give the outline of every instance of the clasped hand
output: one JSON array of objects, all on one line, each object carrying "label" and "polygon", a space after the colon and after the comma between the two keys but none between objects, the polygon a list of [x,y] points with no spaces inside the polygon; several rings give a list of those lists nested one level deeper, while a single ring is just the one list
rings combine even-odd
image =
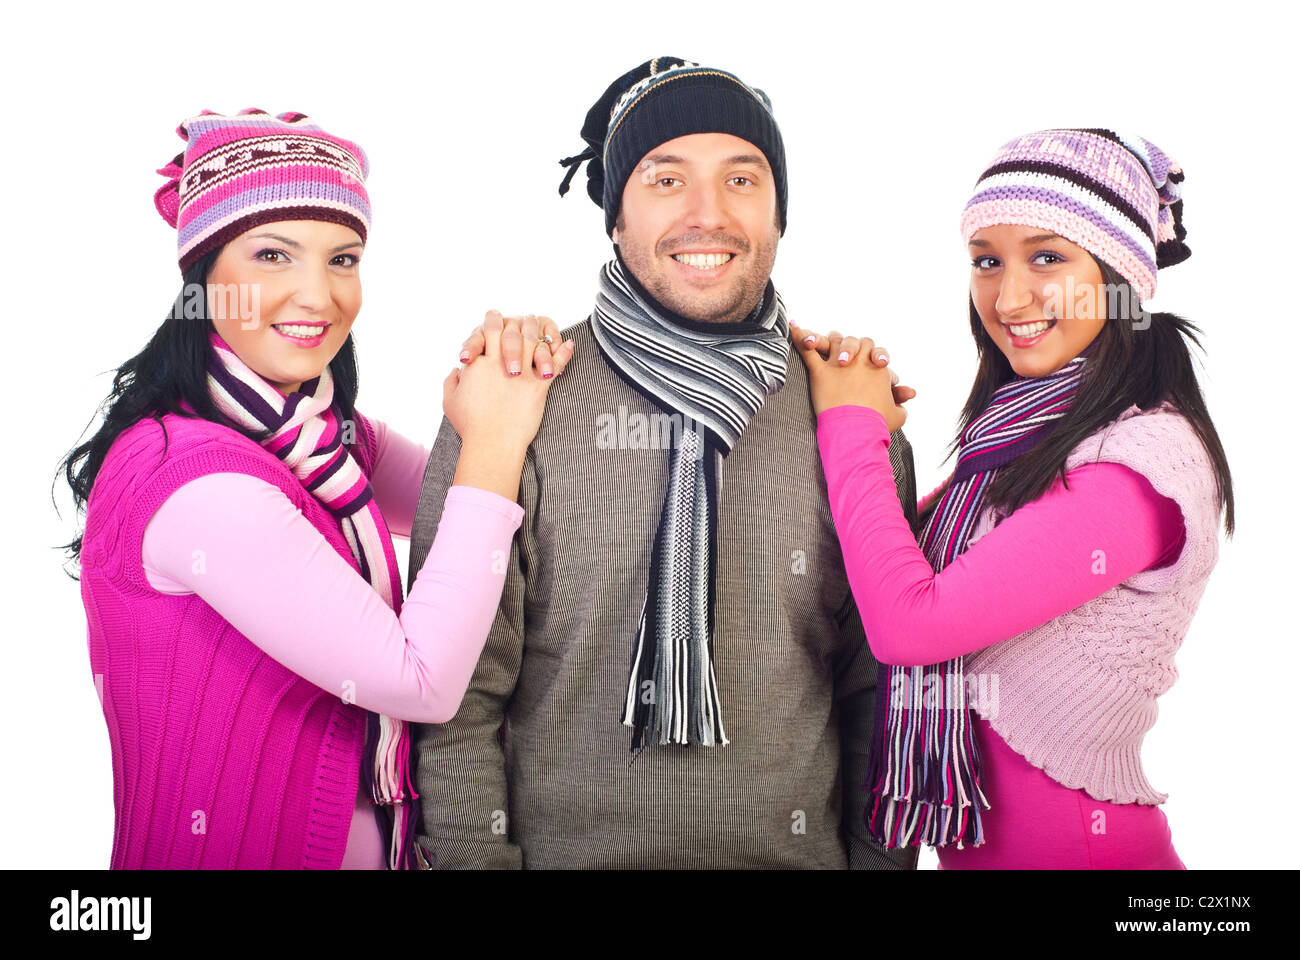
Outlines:
[{"label": "clasped hand", "polygon": [[808,370],[814,411],[818,414],[835,406],[856,405],[877,410],[884,418],[891,432],[900,429],[908,415],[902,404],[916,396],[915,389],[899,384],[898,375],[888,368],[889,355],[869,338],[844,337],[836,330],[825,336],[791,324],[792,339]]}]

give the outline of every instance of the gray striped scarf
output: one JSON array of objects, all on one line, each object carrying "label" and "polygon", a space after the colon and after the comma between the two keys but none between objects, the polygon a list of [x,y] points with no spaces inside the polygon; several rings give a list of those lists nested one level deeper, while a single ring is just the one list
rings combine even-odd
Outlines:
[{"label": "gray striped scarf", "polygon": [[726,744],[713,661],[714,581],[718,466],[769,395],[783,386],[790,344],[784,305],[769,280],[763,301],[746,322],[720,325],[717,331],[690,328],[663,318],[658,304],[638,285],[618,258],[603,266],[590,327],[608,362],[630,385],[673,416],[676,436],[668,466],[669,481],[652,552],[647,591],[633,652],[622,723],[633,728],[632,751],[648,742],[712,745]]}]

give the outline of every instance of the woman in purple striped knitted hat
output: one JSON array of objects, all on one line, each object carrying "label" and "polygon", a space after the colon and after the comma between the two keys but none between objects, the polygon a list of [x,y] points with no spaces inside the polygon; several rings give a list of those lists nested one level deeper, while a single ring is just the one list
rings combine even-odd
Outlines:
[{"label": "woman in purple striped knitted hat", "polygon": [[1174,659],[1217,559],[1220,517],[1233,533],[1233,495],[1228,464],[1196,379],[1189,349],[1197,328],[1174,313],[1146,313],[1159,268],[1185,260],[1180,167],[1149,140],[1100,129],[1055,129],[1033,133],[1004,144],[979,178],[960,223],[971,255],[970,324],[980,360],[955,440],[956,466],[950,478],[921,502],[917,530],[910,529],[896,496],[887,453],[890,423],[906,419],[891,392],[890,373],[867,361],[872,342],[792,330],[810,373],[830,502],[854,594],[873,653],[882,664],[874,735],[866,782],[868,831],[885,846],[933,845],[943,868],[1182,868],[1160,805],[1166,798],[1143,775],[1139,747],[1156,718],[1156,700],[1176,679]]},{"label": "woman in purple striped knitted hat", "polygon": [[[246,110],[232,117],[205,111],[179,126],[186,149],[158,172],[169,178],[154,199],[159,212],[176,230],[184,286],[174,309],[142,351],[119,367],[98,433],[69,453],[62,468],[86,517],[83,535],[67,546],[80,563],[90,659],[112,745],[116,815],[112,868],[405,868],[416,865],[409,723],[442,723],[456,714],[497,610],[512,538],[523,514],[516,500],[525,450],[536,432],[553,372],[563,372],[572,344],[557,349],[552,367],[511,378],[497,364],[452,371],[442,385],[442,408],[464,440],[456,476],[445,502],[436,540],[405,602],[391,535],[409,536],[429,449],[355,409],[358,379],[352,329],[361,305],[360,262],[371,221],[365,152],[297,114]],[[484,323],[489,352],[499,352],[502,317],[493,311]]]}]

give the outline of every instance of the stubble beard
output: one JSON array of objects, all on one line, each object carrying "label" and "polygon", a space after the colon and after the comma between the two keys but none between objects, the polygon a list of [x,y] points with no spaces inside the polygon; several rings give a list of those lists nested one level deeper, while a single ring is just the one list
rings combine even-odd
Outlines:
[{"label": "stubble beard", "polygon": [[[683,317],[700,323],[733,323],[743,320],[755,307],[763,296],[774,262],[779,234],[775,229],[758,244],[752,257],[748,257],[751,247],[736,237],[690,238],[678,246],[707,245],[711,243],[733,247],[738,251],[737,259],[748,259],[748,264],[734,264],[744,269],[725,288],[688,295],[680,294],[648,248],[626,243],[626,237],[619,245],[620,254],[633,275],[660,304]],[[616,225],[623,231],[621,215]]]}]

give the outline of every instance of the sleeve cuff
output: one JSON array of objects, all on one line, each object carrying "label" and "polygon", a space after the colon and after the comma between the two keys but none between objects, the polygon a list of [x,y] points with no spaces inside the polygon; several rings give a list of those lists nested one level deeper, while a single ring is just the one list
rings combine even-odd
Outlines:
[{"label": "sleeve cuff", "polygon": [[491,491],[464,485],[454,485],[448,488],[444,503],[444,511],[451,503],[459,503],[490,511],[508,520],[512,525],[512,529],[517,529],[521,523],[524,515],[524,509],[517,503]]},{"label": "sleeve cuff", "polygon": [[880,412],[870,407],[851,404],[846,404],[826,409],[817,416],[818,429],[848,422],[855,424],[860,429],[866,429],[881,437],[888,443],[890,435],[886,420]]}]

